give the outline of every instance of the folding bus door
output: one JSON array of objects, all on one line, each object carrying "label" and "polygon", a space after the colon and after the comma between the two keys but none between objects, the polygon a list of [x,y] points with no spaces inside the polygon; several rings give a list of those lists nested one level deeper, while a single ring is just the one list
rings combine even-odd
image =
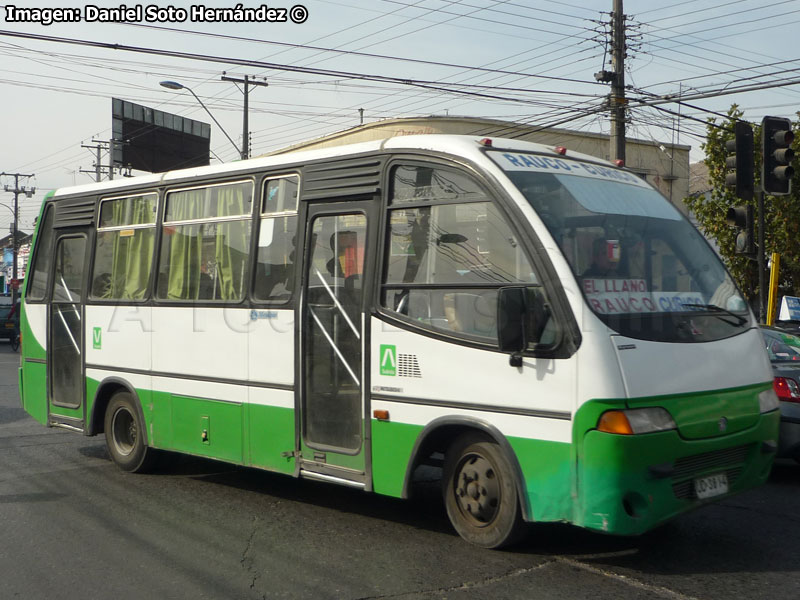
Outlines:
[{"label": "folding bus door", "polygon": [[301,373],[299,422],[301,474],[320,479],[333,479],[358,486],[365,483],[365,428],[369,422],[365,419],[365,360],[368,355],[365,339],[364,312],[366,293],[370,286],[372,266],[367,258],[374,255],[375,224],[372,214],[375,208],[372,202],[309,203],[302,299],[299,309],[301,328],[300,359]]},{"label": "folding bus door", "polygon": [[48,368],[48,419],[50,424],[82,431],[85,423],[85,385],[83,351],[84,347],[83,305],[85,283],[84,270],[87,263],[87,233],[70,231],[63,233],[56,239],[51,301],[49,308],[49,337],[47,358]]}]

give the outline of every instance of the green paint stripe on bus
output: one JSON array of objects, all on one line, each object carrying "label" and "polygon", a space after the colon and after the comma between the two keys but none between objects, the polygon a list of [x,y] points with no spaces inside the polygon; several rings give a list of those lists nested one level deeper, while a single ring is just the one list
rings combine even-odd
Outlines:
[{"label": "green paint stripe on bus", "polygon": [[43,346],[42,341],[37,339],[33,332],[28,318],[26,312],[26,304],[22,303],[20,326],[22,344],[20,350],[23,360],[27,358],[42,360],[46,360],[46,352]]},{"label": "green paint stripe on bus", "polygon": [[173,450],[259,468],[286,473],[294,473],[294,458],[284,456],[294,449],[295,416],[293,409],[243,403],[234,403],[155,391],[137,390],[140,396],[151,445],[158,448]]},{"label": "green paint stripe on bus", "polygon": [[26,362],[23,359],[22,366],[22,378],[23,384],[21,390],[23,394],[22,401],[24,409],[37,421],[43,424],[47,424],[47,387],[46,364]]}]

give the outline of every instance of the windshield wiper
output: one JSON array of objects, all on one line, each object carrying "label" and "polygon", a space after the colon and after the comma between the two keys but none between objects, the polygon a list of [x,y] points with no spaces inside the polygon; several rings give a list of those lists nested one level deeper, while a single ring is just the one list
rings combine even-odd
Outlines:
[{"label": "windshield wiper", "polygon": [[[714,304],[704,304],[684,303],[682,307],[705,309],[713,313],[718,313],[714,315],[724,322],[737,327],[746,323],[747,319],[731,311]],[[738,322],[732,322],[724,318],[723,315],[730,316],[736,319]]]}]

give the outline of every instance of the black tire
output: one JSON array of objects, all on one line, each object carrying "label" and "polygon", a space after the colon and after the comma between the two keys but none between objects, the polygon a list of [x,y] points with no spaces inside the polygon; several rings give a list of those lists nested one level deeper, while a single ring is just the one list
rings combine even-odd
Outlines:
[{"label": "black tire", "polygon": [[10,344],[11,350],[15,352],[19,350],[20,344],[20,339],[19,334],[16,334],[12,336],[10,340]]},{"label": "black tire", "polygon": [[456,441],[448,451],[445,460],[443,476],[444,502],[449,519],[459,535],[472,544],[486,548],[498,548],[510,545],[521,538],[525,530],[520,507],[515,478],[511,465],[498,444],[473,436],[465,436]]},{"label": "black tire", "polygon": [[154,464],[156,456],[156,450],[147,447],[144,441],[144,426],[134,403],[135,399],[130,392],[121,391],[114,394],[107,406],[104,421],[104,428],[107,447],[112,459],[122,470],[130,472],[145,472],[151,469]]}]

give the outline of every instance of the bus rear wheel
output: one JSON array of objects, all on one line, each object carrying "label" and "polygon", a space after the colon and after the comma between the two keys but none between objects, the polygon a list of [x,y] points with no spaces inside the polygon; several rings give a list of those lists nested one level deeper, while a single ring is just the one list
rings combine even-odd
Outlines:
[{"label": "bus rear wheel", "polygon": [[499,548],[511,544],[519,539],[525,531],[513,472],[508,460],[497,444],[467,435],[456,441],[447,452],[443,473],[444,501],[449,519],[459,535],[471,543],[486,548]]},{"label": "bus rear wheel", "polygon": [[143,424],[134,403],[135,399],[131,393],[122,391],[116,393],[110,400],[105,413],[104,424],[105,437],[108,450],[113,460],[122,470],[130,472],[145,472],[152,468],[155,458],[155,450],[147,447],[144,441]]}]

